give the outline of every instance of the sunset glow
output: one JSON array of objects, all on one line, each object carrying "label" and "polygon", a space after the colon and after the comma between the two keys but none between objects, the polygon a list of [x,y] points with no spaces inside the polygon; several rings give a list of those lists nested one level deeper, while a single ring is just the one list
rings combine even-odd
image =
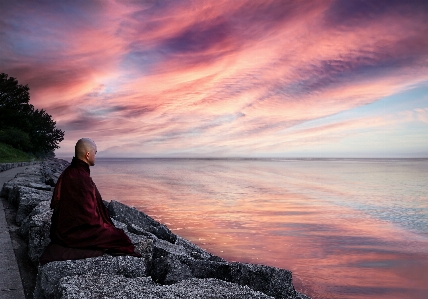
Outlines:
[{"label": "sunset glow", "polygon": [[0,5],[0,70],[30,86],[31,103],[37,108],[44,108],[57,122],[57,127],[65,131],[65,138],[56,154],[61,157],[72,156],[76,140],[82,137],[92,138],[97,143],[99,157],[422,157],[428,157],[428,3],[424,1],[279,1],[2,1]]}]

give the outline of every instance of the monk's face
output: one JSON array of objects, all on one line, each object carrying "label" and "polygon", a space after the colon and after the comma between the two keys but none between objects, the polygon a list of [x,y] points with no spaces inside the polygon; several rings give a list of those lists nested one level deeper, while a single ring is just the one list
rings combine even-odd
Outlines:
[{"label": "monk's face", "polygon": [[90,166],[94,166],[95,164],[95,159],[97,151],[97,147],[95,145],[94,149],[90,150],[87,159]]}]

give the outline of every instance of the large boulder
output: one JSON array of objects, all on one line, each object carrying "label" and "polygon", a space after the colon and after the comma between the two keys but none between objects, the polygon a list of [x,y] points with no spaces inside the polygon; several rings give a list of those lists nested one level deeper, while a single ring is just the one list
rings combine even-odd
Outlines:
[{"label": "large boulder", "polygon": [[28,242],[28,236],[30,228],[30,224],[33,216],[40,214],[47,213],[51,212],[50,205],[50,201],[41,201],[21,223],[18,232],[21,237]]},{"label": "large boulder", "polygon": [[31,162],[20,162],[4,163],[0,163],[0,172],[4,171],[17,167],[27,166],[37,164],[40,162],[33,161]]},{"label": "large boulder", "polygon": [[154,253],[151,268],[151,276],[157,282],[164,284],[173,284],[191,278],[214,278],[229,282],[236,283],[243,286],[247,286],[253,290],[262,292],[275,298],[285,298],[289,299],[296,298],[297,294],[292,283],[292,275],[290,271],[273,267],[262,265],[238,263],[239,262],[218,262],[203,260],[198,260],[178,255],[170,255],[157,257]]},{"label": "large boulder", "polygon": [[95,277],[98,277],[103,274],[108,276],[119,275],[128,278],[144,277],[147,276],[145,259],[129,256],[115,256],[103,255],[105,256],[77,260],[57,261],[49,263],[38,268],[38,272],[34,296],[35,299],[48,298],[58,298],[56,295],[61,278],[73,276],[87,275]]},{"label": "large boulder", "polygon": [[34,265],[38,266],[40,256],[51,241],[49,237],[50,233],[52,210],[47,210],[39,214],[32,215],[29,223],[28,240],[28,254],[30,259]]},{"label": "large boulder", "polygon": [[23,172],[18,174],[11,180],[5,183],[2,188],[0,195],[5,198],[9,198],[9,194],[14,187],[15,186],[22,186],[34,188],[42,190],[50,190],[52,187],[45,185],[41,176],[40,168],[40,164],[29,165]]},{"label": "large boulder", "polygon": [[206,251],[198,246],[183,238],[177,235],[177,239],[175,243],[176,246],[180,246],[184,248],[189,256],[192,258],[197,259],[214,261],[221,262],[225,262],[225,260]]},{"label": "large boulder", "polygon": [[172,254],[179,255],[187,256],[196,259],[201,259],[205,260],[218,261],[220,262],[225,260],[206,251],[194,244],[183,238],[176,236],[176,241],[173,243],[157,238],[155,235],[136,225],[131,223],[131,224],[127,226],[121,222],[113,219],[115,226],[124,230],[134,244],[138,243],[141,240],[145,240],[149,239],[153,241],[153,248],[155,255],[159,256]]},{"label": "large boulder", "polygon": [[135,225],[140,227],[144,230],[149,232],[156,236],[157,238],[165,240],[171,243],[175,243],[177,236],[170,231],[166,226],[159,223],[149,216],[139,211],[124,204],[120,203],[116,201],[111,201],[108,206],[108,211],[111,217],[119,221],[128,225]]},{"label": "large boulder", "polygon": [[42,179],[44,183],[50,186],[54,187],[59,177],[65,168],[71,164],[67,161],[60,159],[45,159],[41,165],[41,169]]},{"label": "large boulder", "polygon": [[10,191],[8,200],[17,206],[18,206],[17,212],[16,219],[17,224],[20,225],[22,221],[26,218],[39,203],[43,201],[50,201],[52,197],[52,191],[45,191],[37,189],[31,188],[33,187],[14,186],[12,190]]},{"label": "large boulder", "polygon": [[123,276],[112,275],[114,276],[102,275],[98,276],[85,275],[81,276],[64,277],[60,281],[57,288],[58,291],[55,298],[62,299],[118,298],[136,299],[138,298],[153,299],[174,299],[178,298],[195,299],[218,298],[251,299],[273,299],[273,297],[268,296],[260,292],[257,292],[247,287],[214,279],[189,279],[173,285],[160,285],[152,281],[150,277],[127,278]]}]

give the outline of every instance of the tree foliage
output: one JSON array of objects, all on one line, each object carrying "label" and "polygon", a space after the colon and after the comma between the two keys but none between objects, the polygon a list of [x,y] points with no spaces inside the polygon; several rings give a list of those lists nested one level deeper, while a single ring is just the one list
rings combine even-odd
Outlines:
[{"label": "tree foliage", "polygon": [[40,156],[50,153],[59,148],[58,144],[64,139],[64,131],[56,128],[56,123],[48,113],[44,110],[35,109],[33,105],[29,104],[30,98],[28,85],[20,85],[16,79],[4,73],[0,73],[0,141],[27,152]]}]

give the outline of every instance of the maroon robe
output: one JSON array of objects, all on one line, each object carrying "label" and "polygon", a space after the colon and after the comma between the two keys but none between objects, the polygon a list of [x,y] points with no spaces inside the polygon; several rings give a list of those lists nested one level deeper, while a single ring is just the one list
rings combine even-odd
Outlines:
[{"label": "maroon robe", "polygon": [[54,210],[52,217],[52,221],[50,234],[51,242],[45,250],[39,260],[42,265],[48,262],[59,260],[78,259],[97,256],[107,253],[114,255],[128,255],[141,256],[134,252],[134,246],[124,231],[115,227],[112,222],[104,205],[100,194],[90,175],[89,165],[83,161],[74,157],[70,166],[66,168],[58,180],[52,197],[51,206]]}]

